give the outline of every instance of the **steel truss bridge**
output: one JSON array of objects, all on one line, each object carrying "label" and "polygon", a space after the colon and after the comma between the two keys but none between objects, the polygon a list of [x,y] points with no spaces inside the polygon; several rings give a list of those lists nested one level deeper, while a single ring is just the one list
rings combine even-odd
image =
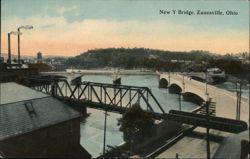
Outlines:
[{"label": "steel truss bridge", "polygon": [[148,87],[143,87],[124,85],[119,85],[102,83],[90,82],[81,82],[81,78],[77,78],[71,81],[71,84],[67,79],[58,77],[57,78],[53,77],[33,76],[35,77],[27,77],[28,82],[28,86],[34,89],[51,95],[63,101],[74,104],[78,104],[89,107],[94,108],[101,109],[107,111],[117,112],[122,114],[135,103],[139,103],[142,108],[148,112],[155,118],[160,119],[171,120],[197,126],[229,132],[234,133],[238,133],[246,130],[248,126],[246,122],[238,120],[229,119],[215,116],[215,105],[210,101],[204,102],[202,106],[193,112],[192,113],[173,110],[170,110],[169,113],[166,113],[151,91]]}]

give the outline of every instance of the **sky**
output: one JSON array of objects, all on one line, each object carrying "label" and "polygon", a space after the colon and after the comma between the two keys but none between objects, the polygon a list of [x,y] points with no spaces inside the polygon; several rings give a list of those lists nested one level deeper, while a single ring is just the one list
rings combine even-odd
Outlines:
[{"label": "sky", "polygon": [[[1,0],[1,46],[3,54],[8,52],[7,38],[7,34],[12,31],[16,31],[18,27],[25,25],[31,25],[35,28],[28,30],[22,29],[21,42],[21,54],[30,55],[35,56],[37,52],[41,52],[45,55],[74,56],[91,49],[115,47],[116,48],[122,47],[127,48],[141,47],[165,50],[176,51],[204,50],[220,54],[244,52],[249,52],[249,0],[188,0],[122,0]],[[173,14],[172,10],[193,11],[195,14],[197,10],[206,11],[214,11],[218,10],[222,11],[225,15],[189,15]],[[13,55],[17,53],[17,36],[11,34],[11,47]],[[160,14],[160,10],[168,10],[172,13],[170,15]],[[238,15],[226,15],[226,11],[233,11],[238,12]]]}]

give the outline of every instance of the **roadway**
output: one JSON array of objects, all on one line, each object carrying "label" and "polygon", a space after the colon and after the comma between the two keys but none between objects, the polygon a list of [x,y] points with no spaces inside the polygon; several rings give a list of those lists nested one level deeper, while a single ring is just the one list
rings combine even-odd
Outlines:
[{"label": "roadway", "polygon": [[[183,92],[181,93],[190,92],[197,94],[205,100],[209,100],[207,99],[212,98],[212,101],[216,103],[216,116],[224,117],[227,118],[236,119],[236,110],[237,100],[236,93],[232,92],[207,84],[207,96],[206,93],[206,84],[192,79],[190,77],[181,75],[176,73],[171,73],[170,76],[170,85],[174,83],[178,85],[182,88]],[[248,123],[249,126],[249,100],[247,99],[242,98],[241,101],[240,120],[242,120]],[[160,79],[165,78],[168,82],[169,78],[169,74],[168,73],[164,73],[160,75]],[[184,86],[183,84],[184,81]]]}]

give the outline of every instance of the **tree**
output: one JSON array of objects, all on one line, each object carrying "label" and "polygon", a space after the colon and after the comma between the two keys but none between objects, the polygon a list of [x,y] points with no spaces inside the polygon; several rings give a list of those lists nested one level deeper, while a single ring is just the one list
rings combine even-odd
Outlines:
[{"label": "tree", "polygon": [[[150,129],[153,125],[154,124],[154,120],[149,113],[145,111],[141,108],[139,104],[135,103],[137,104],[132,105],[124,115],[119,119],[118,120],[118,125],[120,126],[119,130],[122,131],[129,141],[129,144],[131,144],[131,140],[136,133],[141,137],[143,138],[151,132]],[[126,138],[125,139],[126,141]]]}]

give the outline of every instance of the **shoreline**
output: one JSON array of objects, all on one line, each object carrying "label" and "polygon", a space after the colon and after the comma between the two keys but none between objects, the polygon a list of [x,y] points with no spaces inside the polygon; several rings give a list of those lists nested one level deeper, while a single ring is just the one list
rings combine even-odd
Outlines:
[{"label": "shoreline", "polygon": [[[66,69],[66,71],[61,71],[45,72],[41,72],[41,74],[49,75],[53,74],[70,75],[79,75],[83,74],[90,75],[112,75],[114,74],[114,70],[103,70],[99,69],[93,70],[88,70],[72,69]],[[157,75],[157,73],[150,70],[127,70],[121,69],[119,73],[122,75]]]}]

